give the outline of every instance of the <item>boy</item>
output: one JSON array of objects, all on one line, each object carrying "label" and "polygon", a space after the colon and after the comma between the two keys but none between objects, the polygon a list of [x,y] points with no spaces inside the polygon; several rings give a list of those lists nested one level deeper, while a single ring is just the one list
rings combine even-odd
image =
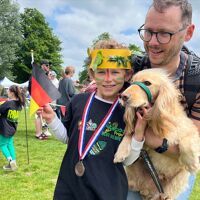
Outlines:
[{"label": "boy", "polygon": [[[129,60],[131,53],[128,49],[113,40],[107,40],[105,41],[99,41],[91,52],[90,56],[89,73],[96,83],[97,87],[96,91],[92,93],[82,93],[75,96],[70,103],[66,117],[62,124],[52,111],[49,106],[45,106],[42,113],[43,117],[55,133],[58,139],[68,144],[68,148],[63,160],[60,171],[54,195],[54,200],[125,200],[127,197],[128,186],[126,174],[122,163],[113,164],[113,159],[119,144],[124,134],[125,125],[123,120],[124,108],[118,104],[118,94],[122,91],[125,84],[131,76],[131,66]],[[139,116],[138,124],[144,122],[142,127],[145,127],[145,121]],[[131,158],[131,156],[126,160],[129,162]],[[137,154],[138,152],[133,150],[132,152]],[[142,129],[137,129],[140,131],[145,131]],[[137,143],[134,139],[133,142]]]}]

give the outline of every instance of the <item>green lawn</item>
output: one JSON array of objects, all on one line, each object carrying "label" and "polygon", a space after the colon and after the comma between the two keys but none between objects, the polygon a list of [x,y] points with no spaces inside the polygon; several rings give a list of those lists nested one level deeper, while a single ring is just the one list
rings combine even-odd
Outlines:
[{"label": "green lawn", "polygon": [[[19,167],[16,172],[4,172],[1,167],[7,163],[1,152],[0,155],[0,200],[52,200],[53,193],[59,170],[60,165],[66,148],[67,146],[58,141],[52,136],[46,141],[42,141],[35,139],[34,134],[34,128],[33,119],[30,119],[27,113],[28,125],[28,140],[30,161],[28,165],[27,158],[26,140],[25,121],[25,115],[22,111],[19,122],[18,131],[15,137],[15,144],[17,155],[17,162]],[[196,181],[190,200],[200,200],[200,174],[199,174]]]},{"label": "green lawn", "polygon": [[18,170],[15,172],[4,172],[1,167],[7,163],[1,152],[0,155],[0,200],[48,200],[52,199],[53,193],[59,170],[60,165],[66,148],[66,145],[58,141],[52,136],[47,140],[42,141],[38,140],[34,137],[34,120],[29,118],[29,114],[27,114],[28,128],[28,134],[29,156],[29,165],[27,159],[26,137],[25,124],[25,117],[24,113],[21,113],[17,134],[15,136],[15,147],[16,147]]}]

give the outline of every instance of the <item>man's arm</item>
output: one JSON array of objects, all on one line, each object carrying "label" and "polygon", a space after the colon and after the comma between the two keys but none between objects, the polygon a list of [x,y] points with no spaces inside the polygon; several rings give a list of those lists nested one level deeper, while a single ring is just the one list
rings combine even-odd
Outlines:
[{"label": "man's arm", "polygon": [[[152,129],[148,128],[145,132],[145,142],[150,148],[155,149],[160,146],[162,145],[163,139],[162,139],[159,137],[153,134],[153,133]],[[178,145],[171,145],[166,152],[167,153],[171,154],[171,156],[179,155],[179,150]],[[197,126],[199,133],[200,136],[200,122],[199,120],[191,119],[196,126]]]},{"label": "man's arm", "polygon": [[192,119],[193,123],[197,126],[199,134],[200,136],[200,121],[198,120]]}]

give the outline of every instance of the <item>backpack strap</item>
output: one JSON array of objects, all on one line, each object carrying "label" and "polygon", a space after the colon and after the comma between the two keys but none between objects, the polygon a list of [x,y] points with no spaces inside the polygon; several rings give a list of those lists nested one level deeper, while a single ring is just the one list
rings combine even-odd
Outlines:
[{"label": "backpack strap", "polygon": [[200,89],[200,58],[198,57],[194,54],[189,54],[185,73],[184,82],[184,94],[186,98],[186,101],[188,105],[189,111],[189,113],[191,113],[191,109],[193,104],[194,104],[196,97],[196,96]]},{"label": "backpack strap", "polygon": [[145,67],[146,65],[148,69],[149,67],[150,69],[151,64],[150,66],[150,62],[147,55],[134,55],[134,53],[131,57],[131,62],[133,65],[134,74],[144,69]]}]

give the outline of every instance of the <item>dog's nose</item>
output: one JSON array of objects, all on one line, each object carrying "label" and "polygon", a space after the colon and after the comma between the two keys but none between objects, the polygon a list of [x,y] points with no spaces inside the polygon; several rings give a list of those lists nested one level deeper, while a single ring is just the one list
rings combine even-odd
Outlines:
[{"label": "dog's nose", "polygon": [[128,95],[124,94],[120,94],[119,97],[121,99],[125,102],[127,102],[129,98]]}]

